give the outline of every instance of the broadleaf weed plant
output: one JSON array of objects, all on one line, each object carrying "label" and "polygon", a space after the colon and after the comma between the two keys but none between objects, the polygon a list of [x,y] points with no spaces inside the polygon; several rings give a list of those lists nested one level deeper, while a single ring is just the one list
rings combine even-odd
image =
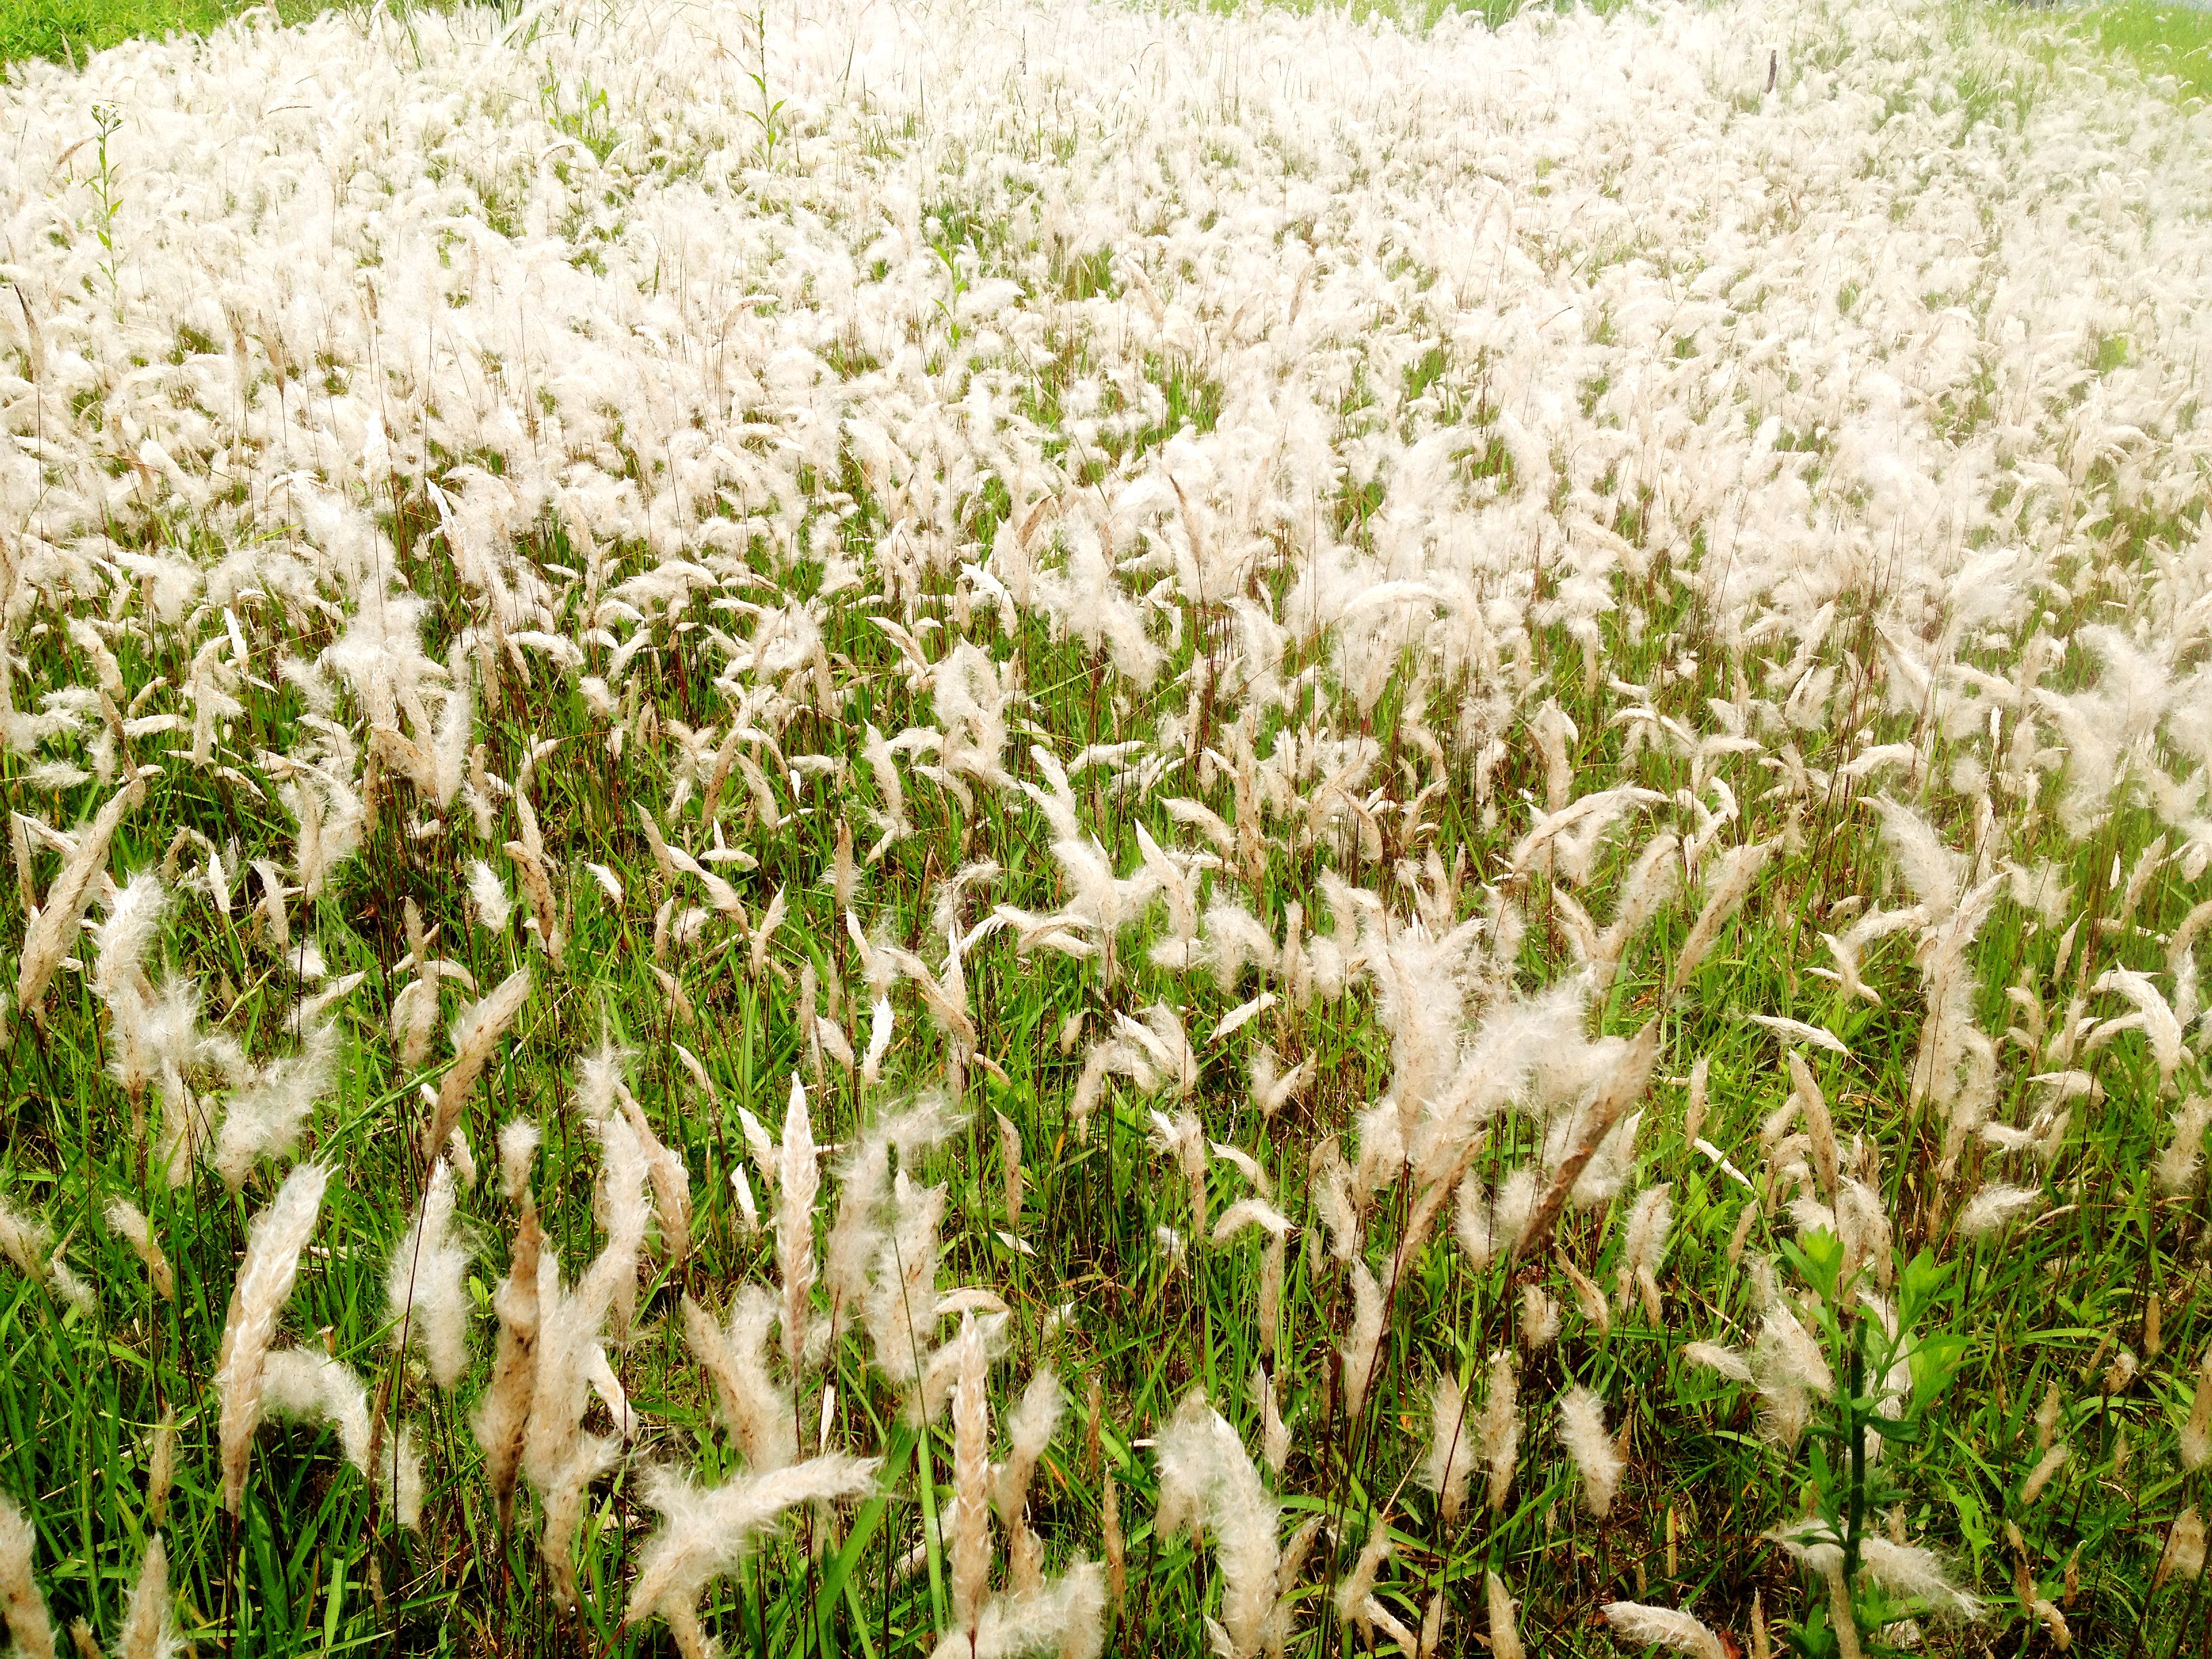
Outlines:
[{"label": "broadleaf weed plant", "polygon": [[121,210],[115,158],[111,155],[111,144],[123,124],[120,112],[110,102],[94,106],[95,169],[93,179],[95,218],[93,228],[104,255],[100,266],[118,322],[121,323],[123,305],[115,228]]}]

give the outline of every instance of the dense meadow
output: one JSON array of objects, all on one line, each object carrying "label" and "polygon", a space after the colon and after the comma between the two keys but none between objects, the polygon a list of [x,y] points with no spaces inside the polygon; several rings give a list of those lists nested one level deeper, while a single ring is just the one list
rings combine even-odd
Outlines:
[{"label": "dense meadow", "polygon": [[18,1654],[1037,1655],[2203,1655],[2212,1422],[2206,1000],[2196,949],[2212,915],[2210,116],[2024,20],[1906,0],[1651,5],[1507,22],[1009,0],[547,3],[514,12],[362,13],[13,68],[0,109],[0,763],[10,845],[0,1070],[0,1608]]}]

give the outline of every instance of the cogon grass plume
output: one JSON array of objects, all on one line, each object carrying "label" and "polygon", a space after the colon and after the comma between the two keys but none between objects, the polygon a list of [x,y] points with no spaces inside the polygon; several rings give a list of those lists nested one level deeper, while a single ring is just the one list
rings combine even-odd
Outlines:
[{"label": "cogon grass plume", "polygon": [[35,1007],[67,951],[79,922],[94,896],[94,878],[105,866],[112,840],[124,820],[144,799],[144,782],[135,776],[107,799],[76,842],[49,888],[27,933],[20,956],[15,1001],[18,1010],[29,1012]]},{"label": "cogon grass plume", "polygon": [[798,1449],[789,1391],[779,1385],[768,1365],[768,1336],[779,1317],[775,1297],[763,1287],[749,1285],[738,1291],[726,1326],[718,1323],[699,1304],[687,1298],[683,1307],[686,1334],[692,1350],[708,1372],[714,1389],[718,1415],[750,1468],[762,1472],[782,1467],[796,1459]]},{"label": "cogon grass plume", "polygon": [[371,1486],[387,1492],[401,1526],[411,1528],[418,1523],[422,1504],[422,1473],[412,1427],[403,1428],[392,1440],[388,1454],[379,1449],[381,1426],[373,1415],[366,1384],[351,1368],[328,1354],[308,1349],[289,1348],[270,1352],[263,1364],[261,1408],[264,1416],[330,1424],[337,1428],[346,1459]]},{"label": "cogon grass plume", "polygon": [[457,1383],[466,1364],[467,1301],[464,1281],[469,1256],[453,1235],[456,1199],[452,1166],[442,1158],[434,1164],[418,1212],[394,1249],[386,1273],[386,1291],[394,1347],[421,1349],[436,1386],[449,1390]]},{"label": "cogon grass plume", "polygon": [[1385,1560],[1394,1551],[1387,1515],[1379,1513],[1373,1516],[1358,1553],[1336,1587],[1334,1599],[1338,1617],[1358,1628],[1370,1640],[1378,1626],[1402,1646],[1414,1646],[1415,1641],[1372,1595],[1377,1577]]},{"label": "cogon grass plume", "polygon": [[781,1320],[784,1358],[788,1375],[796,1382],[806,1360],[811,1326],[811,1293],[817,1275],[813,1213],[819,1179],[807,1103],[802,1085],[793,1077],[777,1163],[778,1205],[775,1228],[776,1255],[784,1285]]},{"label": "cogon grass plume", "polygon": [[527,967],[517,970],[457,1018],[451,1033],[455,1059],[441,1085],[423,1138],[425,1157],[434,1158],[441,1152],[459,1120],[462,1108],[495,1046],[527,999],[532,982]]},{"label": "cogon grass plume", "polygon": [[1589,1389],[1577,1384],[1562,1395],[1559,1403],[1559,1437],[1579,1473],[1584,1505],[1594,1517],[1602,1522],[1609,1514],[1626,1463],[1605,1428],[1602,1401]]},{"label": "cogon grass plume", "polygon": [[1523,1659],[1525,1650],[1521,1642],[1515,1614],[1515,1604],[1504,1583],[1494,1571],[1486,1571],[1486,1595],[1490,1649],[1496,1659]]},{"label": "cogon grass plume", "polygon": [[502,1534],[512,1527],[514,1495],[536,1389],[536,1351],[539,1325],[540,1257],[544,1238],[519,1155],[526,1136],[501,1133],[502,1164],[512,1168],[508,1195],[522,1206],[511,1249],[509,1269],[493,1296],[499,1331],[489,1382],[472,1418],[471,1427],[482,1453]]},{"label": "cogon grass plume", "polygon": [[1608,1625],[1628,1639],[1668,1649],[1692,1656],[1693,1659],[1725,1659],[1727,1650],[1717,1634],[1692,1615],[1671,1608],[1618,1600],[1606,1604],[1602,1610]]},{"label": "cogon grass plume", "polygon": [[54,1635],[46,1604],[32,1575],[35,1534],[21,1510],[10,1499],[0,1496],[0,1608],[14,1647],[27,1659],[51,1659],[55,1651]]},{"label": "cogon grass plume", "polygon": [[1474,1448],[1463,1393],[1455,1377],[1445,1374],[1437,1378],[1431,1396],[1431,1445],[1422,1477],[1424,1485],[1438,1494],[1446,1527],[1455,1523],[1465,1502],[1468,1485],[1474,1463]]},{"label": "cogon grass plume", "polygon": [[150,1223],[142,1211],[124,1199],[112,1200],[106,1213],[110,1228],[127,1241],[143,1263],[155,1293],[165,1300],[173,1299],[176,1291],[173,1269],[152,1232]]},{"label": "cogon grass plume", "polygon": [[246,1480],[253,1435],[263,1413],[265,1370],[277,1315],[290,1295],[298,1271],[300,1256],[314,1226],[329,1179],[329,1171],[320,1164],[307,1164],[296,1167],[252,1224],[230,1303],[214,1379],[220,1407],[221,1480],[224,1509],[234,1516],[239,1514]]},{"label": "cogon grass plume", "polygon": [[996,1597],[984,1608],[972,1632],[949,1632],[933,1650],[934,1659],[1017,1659],[1017,1656],[1056,1651],[1076,1659],[1094,1659],[1103,1649],[1104,1593],[1100,1567],[1094,1563],[1078,1563],[1065,1575],[1035,1588]]},{"label": "cogon grass plume", "polygon": [[673,1470],[654,1470],[647,1492],[647,1503],[662,1515],[662,1524],[642,1551],[625,1621],[634,1624],[657,1616],[667,1623],[679,1651],[694,1659],[710,1651],[698,1620],[696,1603],[708,1581],[736,1570],[750,1541],[796,1504],[850,1497],[865,1490],[877,1467],[874,1462],[834,1454],[702,1490]]},{"label": "cogon grass plume", "polygon": [[988,1407],[986,1395],[987,1368],[981,1337],[972,1313],[964,1315],[957,1343],[957,1375],[953,1387],[954,1493],[957,1519],[949,1547],[952,1625],[956,1630],[966,1630],[972,1643],[988,1589],[990,1557],[988,1471]]},{"label": "cogon grass plume", "polygon": [[1202,1524],[1214,1532],[1223,1586],[1218,1641],[1235,1659],[1247,1659],[1259,1651],[1279,1597],[1275,1577],[1280,1558],[1275,1532],[1279,1505],[1267,1491],[1231,1426],[1207,1404],[1202,1394],[1194,1392],[1185,1399],[1159,1438],[1160,1502],[1154,1528],[1164,1535]]},{"label": "cogon grass plume", "polygon": [[178,1648],[166,1544],[158,1534],[149,1540],[137,1578],[134,1583],[114,1644],[118,1659],[165,1659]]},{"label": "cogon grass plume", "polygon": [[165,1522],[169,1498],[173,1486],[179,1434],[173,1410],[164,1413],[149,1437],[144,1506],[149,1524],[158,1529]]}]

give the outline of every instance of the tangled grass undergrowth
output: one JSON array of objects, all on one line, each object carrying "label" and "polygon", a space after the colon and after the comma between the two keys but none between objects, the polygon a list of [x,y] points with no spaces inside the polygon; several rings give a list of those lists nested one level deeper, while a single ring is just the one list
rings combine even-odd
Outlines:
[{"label": "tangled grass undergrowth", "polygon": [[945,1654],[2201,1652],[2207,1637],[2206,1010],[2195,948],[2212,910],[2212,544],[2204,538],[2207,118],[1942,7],[1659,7],[1478,25],[1055,3],[528,9],[267,24],[21,73],[6,90],[0,361],[0,710],[13,873],[0,1230],[0,1607],[18,1650]]}]

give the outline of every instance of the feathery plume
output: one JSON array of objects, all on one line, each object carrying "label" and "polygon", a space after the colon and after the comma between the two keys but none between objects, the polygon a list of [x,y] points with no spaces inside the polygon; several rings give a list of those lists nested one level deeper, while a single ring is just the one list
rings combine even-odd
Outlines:
[{"label": "feathery plume", "polygon": [[329,1092],[334,1076],[338,1046],[337,1029],[331,1022],[318,1019],[306,1028],[301,1048],[296,1054],[277,1058],[257,1068],[231,1098],[208,1160],[231,1191],[240,1191],[259,1159],[283,1159],[294,1151],[317,1102]]},{"label": "feathery plume", "polygon": [[173,1270],[143,1211],[120,1198],[111,1200],[106,1214],[110,1229],[128,1243],[145,1267],[154,1291],[164,1300],[173,1300],[175,1286]]},{"label": "feathery plume", "polygon": [[615,1089],[616,1099],[642,1152],[652,1190],[653,1207],[670,1266],[679,1267],[690,1253],[690,1174],[683,1160],[660,1140],[630,1091],[617,1080]]},{"label": "feathery plume", "polygon": [[1027,1656],[1056,1653],[1063,1659],[1097,1659],[1103,1646],[1107,1589],[1098,1565],[1079,1561],[1062,1577],[994,1599],[983,1610],[973,1631],[953,1630],[946,1632],[933,1652],[933,1659],[1024,1659]]},{"label": "feathery plume", "polygon": [[1372,1590],[1382,1564],[1390,1553],[1393,1547],[1386,1514],[1375,1515],[1353,1565],[1339,1583],[1334,1594],[1339,1620],[1375,1624]]},{"label": "feathery plume", "polygon": [[531,989],[531,974],[527,966],[516,971],[456,1019],[451,1033],[455,1059],[441,1086],[423,1141],[424,1156],[434,1158],[441,1154],[476,1080],[482,1073],[494,1048],[526,1000]]},{"label": "feathery plume", "polygon": [[1056,1431],[1066,1400],[1056,1376],[1049,1367],[1040,1367],[1032,1376],[1018,1406],[1006,1421],[1011,1444],[1008,1456],[998,1470],[994,1485],[993,1506],[1011,1536],[1018,1524],[1033,1472]]},{"label": "feathery plume", "polygon": [[1655,1274],[1663,1258],[1673,1216],[1671,1186],[1663,1182],[1644,1190],[1632,1207],[1624,1231],[1624,1239],[1617,1272],[1617,1297],[1624,1309],[1632,1287],[1641,1292],[1652,1324],[1664,1323]]},{"label": "feathery plume", "polygon": [[315,1224],[329,1172],[317,1164],[296,1166],[270,1201],[250,1223],[246,1249],[229,1304],[214,1377],[220,1404],[219,1436],[224,1509],[234,1516],[240,1515],[253,1435],[262,1415],[264,1370],[277,1314],[292,1291],[301,1253]]},{"label": "feathery plume", "polygon": [[502,1196],[511,1204],[520,1204],[529,1189],[530,1173],[542,1137],[538,1124],[527,1119],[512,1119],[501,1127],[497,1143]]},{"label": "feathery plume", "polygon": [[1625,1463],[1605,1426],[1602,1401],[1590,1389],[1577,1384],[1562,1395],[1559,1401],[1559,1436],[1581,1475],[1585,1507],[1594,1517],[1602,1521],[1609,1513]]},{"label": "feathery plume", "polygon": [[169,1583],[166,1546],[158,1533],[149,1540],[138,1576],[127,1604],[124,1622],[118,1641],[118,1659],[165,1659],[178,1650]]},{"label": "feathery plume", "polygon": [[146,786],[136,775],[104,804],[90,824],[81,832],[75,848],[49,888],[44,902],[27,931],[19,961],[16,1005],[27,1012],[39,1000],[76,937],[82,919],[94,894],[94,877],[105,867],[110,842],[124,819],[143,799]]},{"label": "feathery plume", "polygon": [[1223,1588],[1220,1645],[1231,1659],[1250,1659],[1260,1650],[1277,1597],[1277,1571],[1281,1560],[1275,1535],[1279,1505],[1267,1492],[1231,1426],[1207,1405],[1202,1391],[1191,1392],[1158,1437],[1157,1450],[1160,1473],[1160,1498],[1155,1532],[1165,1535],[1202,1524],[1213,1529]]},{"label": "feathery plume", "polygon": [[2179,1575],[2184,1582],[2192,1582],[2203,1574],[2206,1558],[2207,1528],[2194,1505],[2185,1510],[2172,1524],[2154,1577],[2154,1591],[2170,1576]]},{"label": "feathery plume", "polygon": [[92,981],[94,991],[120,1019],[125,998],[134,995],[143,975],[142,964],[147,951],[156,937],[167,903],[167,895],[157,872],[149,869],[134,873],[107,902],[107,921],[93,931],[99,952]]},{"label": "feathery plume", "polygon": [[149,1436],[145,1508],[149,1526],[157,1530],[165,1522],[167,1504],[173,1483],[179,1436],[174,1409],[166,1410]]},{"label": "feathery plume", "polygon": [[1516,1606],[1503,1579],[1492,1570],[1485,1573],[1489,1630],[1491,1659],[1526,1659],[1516,1622]]},{"label": "feathery plume", "polygon": [[2212,1461],[2212,1350],[2209,1350],[2203,1360],[2200,1362],[2192,1382],[2193,1394],[2191,1413],[2179,1437],[2179,1455],[2185,1469],[2194,1473]]},{"label": "feathery plume", "polygon": [[1961,1211],[1957,1224],[1960,1232],[1968,1238],[1980,1238],[1996,1232],[2016,1218],[2040,1208],[2045,1200],[2043,1188],[1990,1182],[1980,1188]]},{"label": "feathery plume", "polygon": [[1347,1412],[1353,1419],[1359,1415],[1383,1342],[1383,1292],[1364,1261],[1355,1260],[1350,1267],[1353,1308],[1340,1354]]},{"label": "feathery plume", "polygon": [[778,1164],[778,1206],[775,1227],[776,1255],[783,1284],[782,1336],[787,1372],[794,1381],[801,1375],[809,1340],[812,1289],[816,1276],[813,1209],[820,1180],[805,1090],[794,1074],[785,1121]]},{"label": "feathery plume", "polygon": [[1723,856],[1708,890],[1707,899],[1676,957],[1668,985],[1670,994],[1680,990],[1700,967],[1762,871],[1772,849],[1772,842],[1758,842],[1731,848]]},{"label": "feathery plume", "polygon": [[988,1425],[988,1381],[982,1340],[971,1314],[964,1316],[957,1342],[958,1373],[953,1394],[955,1498],[959,1506],[958,1521],[950,1547],[951,1616],[954,1627],[974,1634],[986,1595],[991,1556],[987,1504]]},{"label": "feathery plume", "polygon": [[1923,1601],[1939,1613],[1971,1622],[1982,1617],[1982,1602],[1952,1584],[1939,1558],[1928,1548],[1909,1545],[1870,1533],[1862,1540],[1862,1561],[1867,1573],[1877,1584],[1898,1595]]},{"label": "feathery plume", "polygon": [[503,884],[487,862],[477,859],[469,868],[468,890],[479,924],[489,932],[499,934],[506,930],[514,906]]},{"label": "feathery plume", "polygon": [[1602,1613],[1613,1628],[1629,1641],[1668,1648],[1698,1659],[1728,1659],[1727,1650],[1717,1633],[1692,1615],[1673,1609],[1618,1600],[1603,1606]]},{"label": "feathery plume", "polygon": [[1477,1426],[1478,1441],[1487,1471],[1487,1503],[1492,1516],[1501,1514],[1510,1489],[1517,1456],[1521,1427],[1517,1401],[1517,1371],[1510,1351],[1500,1350],[1492,1356],[1489,1367],[1487,1392],[1484,1409]]},{"label": "feathery plume", "polygon": [[435,1162],[416,1214],[394,1249],[386,1273],[386,1293],[394,1349],[419,1348],[437,1387],[450,1391],[458,1382],[467,1362],[466,1337],[468,1300],[465,1281],[469,1252],[454,1237],[453,1224],[456,1202],[452,1168],[443,1158]]},{"label": "feathery plume", "polygon": [[1793,1101],[1804,1117],[1822,1193],[1833,1204],[1840,1181],[1838,1155],[1834,1132],[1824,1097],[1802,1057],[1793,1048],[1786,1056],[1793,1085]]},{"label": "feathery plume", "polygon": [[2032,1507],[2049,1484],[2070,1457],[2070,1449],[2066,1443],[2062,1443],[2050,1446],[2030,1472],[2021,1489],[2022,1507]]},{"label": "feathery plume", "polygon": [[765,1353],[768,1334],[778,1319],[776,1298],[763,1286],[744,1285],[737,1291],[726,1325],[718,1325],[702,1307],[687,1297],[683,1305],[687,1339],[714,1386],[718,1413],[726,1430],[756,1473],[785,1467],[797,1459],[798,1449],[790,1395],[777,1387],[767,1367]]},{"label": "feathery plume", "polygon": [[2171,1140],[2154,1167],[2158,1189],[2169,1195],[2187,1193],[2196,1188],[2203,1156],[2203,1139],[2208,1127],[2212,1127],[2212,1098],[2195,1097],[2183,1103],[2172,1115]]},{"label": "feathery plume", "polygon": [[1522,1343],[1532,1353],[1542,1351],[1558,1340],[1561,1328],[1560,1304],[1540,1285],[1533,1282],[1522,1285],[1519,1325]]},{"label": "feathery plume", "polygon": [[[512,1249],[509,1270],[494,1295],[494,1310],[501,1323],[490,1381],[471,1419],[471,1430],[481,1449],[503,1534],[511,1528],[513,1498],[535,1388],[535,1353],[539,1322],[538,1286],[542,1231],[526,1186],[517,1182],[510,1195],[524,1203]],[[502,1164],[507,1166],[509,1135],[501,1133]]]},{"label": "feathery plume", "polygon": [[1455,1525],[1466,1498],[1468,1484],[1474,1465],[1474,1449],[1462,1390],[1455,1377],[1446,1372],[1439,1375],[1431,1389],[1431,1428],[1430,1449],[1421,1474],[1423,1486],[1438,1494],[1446,1528]]},{"label": "feathery plume", "polygon": [[1682,1133],[1684,1143],[1695,1146],[1701,1137],[1708,1105],[1708,1093],[1711,1059],[1710,1054],[1700,1056],[1692,1067],[1690,1076]]},{"label": "feathery plume", "polygon": [[710,1581],[737,1571],[751,1543],[795,1505],[853,1497],[868,1490],[878,1467],[878,1462],[831,1453],[779,1470],[737,1477],[718,1486],[701,1489],[678,1471],[657,1468],[647,1474],[644,1498],[664,1519],[641,1552],[623,1624],[632,1627],[656,1616],[667,1623],[678,1649],[688,1659],[702,1659],[710,1650],[697,1617],[697,1601]]},{"label": "feathery plume", "polygon": [[1655,1013],[1625,1047],[1583,1117],[1580,1140],[1562,1161],[1528,1221],[1519,1229],[1512,1253],[1515,1260],[1522,1260],[1549,1234],[1560,1209],[1585,1169],[1631,1107],[1643,1094],[1658,1056],[1662,1017]]},{"label": "feathery plume", "polygon": [[0,1611],[16,1651],[24,1659],[55,1659],[55,1638],[46,1604],[33,1577],[32,1563],[36,1535],[21,1509],[5,1495],[0,1495]]}]

